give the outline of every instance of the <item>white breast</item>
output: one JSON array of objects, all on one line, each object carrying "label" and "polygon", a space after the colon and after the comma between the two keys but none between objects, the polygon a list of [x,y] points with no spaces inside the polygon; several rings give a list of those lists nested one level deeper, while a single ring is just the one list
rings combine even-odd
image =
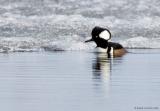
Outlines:
[{"label": "white breast", "polygon": [[[108,47],[104,49],[104,48],[97,47],[96,50],[96,52],[103,53],[107,53],[108,51]],[[109,53],[112,55],[113,55],[113,48],[112,46]]]},{"label": "white breast", "polygon": [[96,52],[105,52],[106,53],[108,49],[109,48],[104,49],[104,48],[97,47],[96,50]]}]

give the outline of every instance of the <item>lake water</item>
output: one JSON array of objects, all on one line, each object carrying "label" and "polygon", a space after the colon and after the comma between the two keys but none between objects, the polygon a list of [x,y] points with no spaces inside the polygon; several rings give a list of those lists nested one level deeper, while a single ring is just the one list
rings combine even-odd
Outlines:
[{"label": "lake water", "polygon": [[[160,58],[160,0],[0,0],[0,111],[126,111],[145,110],[149,111],[160,110]],[[94,48],[96,47],[94,43],[85,44],[84,42],[87,38],[91,38],[91,31],[96,26],[107,27],[112,32],[112,41],[121,43],[125,48],[129,48],[129,53],[122,57],[118,58],[112,58],[108,59],[104,54],[93,53]]]},{"label": "lake water", "polygon": [[104,54],[99,54],[91,52],[80,51],[58,52],[54,52],[12,53],[8,54],[2,53],[0,55],[0,110],[5,111],[74,111],[133,111],[138,110],[135,108],[142,108],[146,109],[150,111],[159,110],[160,106],[160,70],[159,66],[160,62],[159,58],[160,56],[160,49],[133,49],[128,51],[131,52],[122,57],[118,58],[112,58],[108,59]]}]

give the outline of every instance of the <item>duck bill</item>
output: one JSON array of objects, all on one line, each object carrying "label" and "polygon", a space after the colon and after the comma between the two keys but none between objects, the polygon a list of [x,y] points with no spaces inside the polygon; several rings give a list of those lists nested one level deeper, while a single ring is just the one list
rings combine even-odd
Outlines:
[{"label": "duck bill", "polygon": [[90,40],[86,40],[85,43],[93,41],[93,39],[88,39]]}]

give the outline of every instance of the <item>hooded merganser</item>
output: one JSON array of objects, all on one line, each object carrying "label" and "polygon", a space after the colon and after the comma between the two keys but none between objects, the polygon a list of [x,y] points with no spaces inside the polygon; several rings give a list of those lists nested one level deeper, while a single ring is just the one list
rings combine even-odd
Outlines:
[{"label": "hooded merganser", "polygon": [[100,27],[95,26],[97,27],[93,28],[92,33],[91,32],[92,38],[90,40],[84,41],[87,42],[93,41],[97,44],[97,48],[98,48],[100,52],[106,52],[109,56],[118,57],[122,56],[123,55],[127,52],[123,47],[121,44],[112,42],[109,42],[107,41],[111,39],[111,33],[108,29]]}]

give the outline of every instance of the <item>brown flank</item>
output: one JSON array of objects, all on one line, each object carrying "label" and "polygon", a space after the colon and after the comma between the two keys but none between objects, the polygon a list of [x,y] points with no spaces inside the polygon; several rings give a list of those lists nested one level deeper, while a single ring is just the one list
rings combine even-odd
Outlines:
[{"label": "brown flank", "polygon": [[127,51],[123,48],[121,49],[115,49],[113,52],[113,56],[116,57],[120,57],[124,55]]}]

